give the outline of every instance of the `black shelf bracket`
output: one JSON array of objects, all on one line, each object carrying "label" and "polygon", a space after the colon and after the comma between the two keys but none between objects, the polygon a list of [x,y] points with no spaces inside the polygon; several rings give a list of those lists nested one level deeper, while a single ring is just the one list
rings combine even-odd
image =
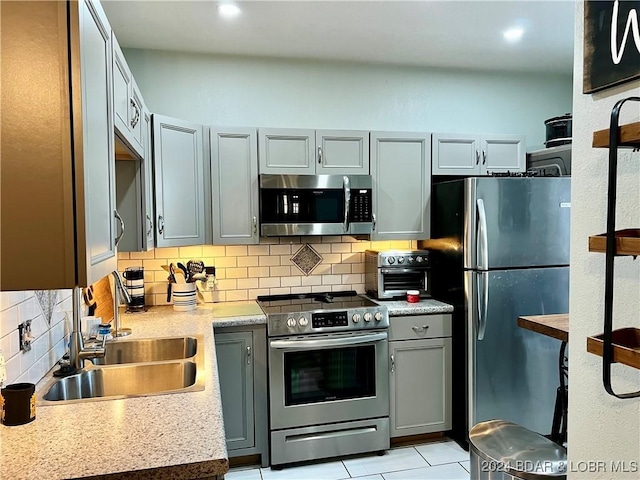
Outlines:
[{"label": "black shelf bracket", "polygon": [[619,142],[619,117],[622,106],[629,101],[640,102],[640,97],[628,97],[617,102],[612,108],[609,133],[609,161],[608,184],[607,222],[606,241],[605,274],[604,319],[603,352],[603,384],[606,392],[615,397],[622,399],[636,398],[640,397],[640,391],[625,393],[615,393],[611,385],[611,365],[613,361],[613,350],[612,341],[613,319],[614,271],[614,261],[616,254],[615,222],[616,214],[617,186],[617,166]]}]

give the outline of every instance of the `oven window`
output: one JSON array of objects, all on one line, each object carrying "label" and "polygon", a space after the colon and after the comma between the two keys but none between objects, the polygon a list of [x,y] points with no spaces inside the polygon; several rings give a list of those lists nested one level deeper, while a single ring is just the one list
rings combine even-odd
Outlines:
[{"label": "oven window", "polygon": [[375,345],[370,345],[344,348],[326,349],[312,351],[284,352],[285,406],[375,396]]},{"label": "oven window", "polygon": [[425,271],[417,271],[415,272],[408,272],[404,273],[400,272],[396,273],[387,273],[383,274],[383,285],[385,291],[400,290],[425,290]]}]

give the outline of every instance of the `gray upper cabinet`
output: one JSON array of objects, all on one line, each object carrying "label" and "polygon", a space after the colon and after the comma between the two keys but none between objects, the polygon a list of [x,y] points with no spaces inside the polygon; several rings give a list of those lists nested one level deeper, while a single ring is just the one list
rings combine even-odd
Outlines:
[{"label": "gray upper cabinet", "polygon": [[525,153],[525,137],[521,135],[481,135],[449,134],[433,133],[433,151],[432,174],[437,175],[469,176],[476,175],[488,175],[492,173],[517,172],[522,172],[526,170]]},{"label": "gray upper cabinet", "polygon": [[431,181],[430,172],[430,155],[431,135],[427,133],[371,132],[371,174],[373,178],[373,208],[374,222],[371,240],[426,239],[430,234],[430,224],[429,220]]},{"label": "gray upper cabinet", "polygon": [[111,36],[113,55],[113,85],[114,107],[114,121],[116,133],[130,150],[142,158],[144,148],[142,134],[142,116],[143,102],[141,96],[115,35]]},{"label": "gray upper cabinet", "polygon": [[279,174],[315,174],[315,131],[302,129],[273,129],[259,129],[259,151],[260,173]]},{"label": "gray upper cabinet", "polygon": [[213,244],[259,244],[258,223],[258,215],[259,209],[258,192],[257,130],[250,128],[232,128],[210,127],[212,192]]},{"label": "gray upper cabinet", "polygon": [[260,173],[283,174],[369,174],[369,131],[330,130],[281,129],[259,129],[259,157]]},{"label": "gray upper cabinet", "polygon": [[143,110],[142,131],[144,148],[143,169],[143,197],[142,222],[144,233],[144,242],[142,246],[142,250],[147,251],[155,248],[154,209],[154,184],[153,161],[153,153],[152,130],[151,114],[146,107]]},{"label": "gray upper cabinet", "polygon": [[369,174],[369,132],[363,131],[328,130],[316,130],[316,174]]},{"label": "gray upper cabinet", "polygon": [[155,240],[153,224],[154,215],[153,210],[153,175],[151,143],[151,115],[144,107],[142,117],[144,154],[141,161],[116,137],[116,192],[117,210],[123,220],[126,227],[122,238],[118,244],[118,251],[125,252],[147,251],[155,247]]},{"label": "gray upper cabinet", "polygon": [[0,192],[2,204],[1,227],[1,290],[55,289],[89,285],[117,268],[116,246],[114,141],[111,84],[111,28],[99,3],[87,0],[76,2],[3,2],[1,15],[2,71],[2,169]]},{"label": "gray upper cabinet", "polygon": [[156,233],[156,247],[200,245],[205,243],[205,184],[203,154],[204,147],[203,138],[203,126],[177,119],[153,114],[152,118],[153,126],[153,154],[155,183]]}]

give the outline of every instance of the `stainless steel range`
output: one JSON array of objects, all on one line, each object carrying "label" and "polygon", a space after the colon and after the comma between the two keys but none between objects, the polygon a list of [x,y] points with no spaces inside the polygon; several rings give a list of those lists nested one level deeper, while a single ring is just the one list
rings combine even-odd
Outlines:
[{"label": "stainless steel range", "polygon": [[269,340],[269,378],[271,465],[276,466],[313,459],[373,451],[382,451],[389,448],[388,319],[387,307],[379,305],[353,291],[258,297],[258,303],[266,314]]}]

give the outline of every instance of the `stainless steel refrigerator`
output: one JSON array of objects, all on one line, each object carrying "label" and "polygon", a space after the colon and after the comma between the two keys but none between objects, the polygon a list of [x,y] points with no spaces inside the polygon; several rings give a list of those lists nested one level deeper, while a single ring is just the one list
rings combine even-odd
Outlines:
[{"label": "stainless steel refrigerator", "polygon": [[570,177],[475,177],[434,184],[432,196],[432,239],[423,245],[433,251],[433,288],[435,297],[454,305],[453,347],[454,363],[453,393],[454,403],[453,435],[461,444],[468,441],[468,431],[475,423],[492,419],[509,420],[544,435],[550,434],[557,387],[559,383],[558,360],[560,341],[517,327],[517,316],[567,313],[569,308]]}]

